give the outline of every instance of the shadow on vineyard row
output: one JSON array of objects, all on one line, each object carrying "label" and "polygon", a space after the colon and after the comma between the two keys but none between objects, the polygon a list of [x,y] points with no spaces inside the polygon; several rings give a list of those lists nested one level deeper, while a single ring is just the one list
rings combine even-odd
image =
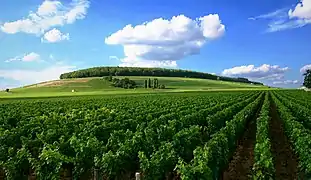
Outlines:
[{"label": "shadow on vineyard row", "polygon": [[236,151],[235,151],[231,160],[228,165],[227,169],[223,172],[221,179],[224,180],[237,179],[241,180],[245,180],[250,179],[248,178],[252,176],[252,167],[254,163],[254,149],[256,141],[256,119],[258,118],[260,111],[260,107],[262,107],[263,102],[261,99],[261,103],[257,109],[256,115],[251,118],[249,122],[247,122],[246,129],[242,136],[238,141]]},{"label": "shadow on vineyard row", "polygon": [[289,180],[297,180],[298,178],[298,160],[294,153],[292,149],[289,141],[285,134],[283,125],[281,120],[277,112],[277,108],[274,102],[271,99],[270,110],[270,117],[272,118],[269,124],[269,128],[270,132],[269,132],[272,145],[271,149],[273,156],[275,164],[275,173],[276,171],[275,177],[276,179]]}]

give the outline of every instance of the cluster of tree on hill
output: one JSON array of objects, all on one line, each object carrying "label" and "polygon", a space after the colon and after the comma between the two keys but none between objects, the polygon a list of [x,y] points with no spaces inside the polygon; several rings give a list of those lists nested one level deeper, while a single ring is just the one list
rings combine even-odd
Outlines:
[{"label": "cluster of tree on hill", "polygon": [[132,80],[131,80],[128,78],[119,79],[117,78],[112,78],[112,76],[107,76],[109,77],[105,77],[104,79],[112,83],[112,86],[117,87],[128,89],[132,89],[137,87],[136,82]]},{"label": "cluster of tree on hill", "polygon": [[246,78],[235,78],[219,76],[206,73],[192,71],[177,69],[154,68],[127,67],[95,67],[93,68],[85,69],[67,73],[65,73],[60,76],[60,79],[79,78],[92,77],[115,76],[148,76],[171,77],[177,77],[198,78],[205,79],[218,80],[234,82],[239,82],[253,84],[264,85],[262,84],[263,83],[250,81]]},{"label": "cluster of tree on hill", "polygon": [[144,81],[144,86],[147,90],[147,88],[160,89],[165,89],[165,85],[161,84],[159,84],[159,82],[157,78],[156,78],[153,80],[152,81],[149,77],[149,79]]},{"label": "cluster of tree on hill", "polygon": [[308,69],[304,74],[305,78],[304,76],[304,81],[303,85],[308,88],[311,88],[311,69]]}]

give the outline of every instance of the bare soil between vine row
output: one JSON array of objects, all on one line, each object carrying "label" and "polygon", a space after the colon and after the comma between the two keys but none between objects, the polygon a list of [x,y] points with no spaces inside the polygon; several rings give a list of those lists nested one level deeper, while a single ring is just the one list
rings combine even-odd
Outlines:
[{"label": "bare soil between vine row", "polygon": [[[298,159],[295,155],[291,147],[289,140],[285,134],[283,124],[277,112],[276,106],[274,102],[270,98],[270,112],[269,114],[271,118],[269,122],[269,134],[271,142],[271,151],[273,156],[273,160],[276,172],[275,177],[276,180],[298,180]],[[223,173],[221,179],[224,180],[247,180],[251,179],[252,173],[252,169],[254,162],[254,149],[256,142],[256,120],[259,114],[261,108],[259,108],[256,115],[248,123],[246,129],[243,135],[238,142],[237,148],[231,160],[228,165],[227,169]]]},{"label": "bare soil between vine row", "polygon": [[277,109],[275,104],[270,97],[270,115],[271,119],[269,123],[269,132],[271,143],[271,150],[273,157],[276,172],[275,177],[276,180],[297,180],[298,178],[298,160],[291,148],[290,143],[285,134],[283,124],[277,112]]},{"label": "bare soil between vine row", "polygon": [[254,163],[254,149],[256,141],[256,119],[258,118],[261,108],[263,104],[263,100],[262,99],[260,104],[261,105],[259,105],[256,113],[247,124],[246,129],[242,137],[238,140],[237,147],[237,148],[233,155],[232,159],[229,163],[227,168],[223,173],[221,179],[224,180],[247,180],[251,179],[252,171],[252,167]]}]

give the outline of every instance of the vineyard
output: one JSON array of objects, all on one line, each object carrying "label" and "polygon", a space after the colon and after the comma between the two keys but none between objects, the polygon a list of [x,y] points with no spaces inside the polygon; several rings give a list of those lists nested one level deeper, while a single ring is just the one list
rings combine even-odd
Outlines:
[{"label": "vineyard", "polygon": [[115,96],[107,96],[71,97],[24,100],[6,100],[0,101],[0,179],[18,180],[29,179],[49,180],[68,179],[97,180],[118,179],[131,179],[154,180],[161,179],[174,180],[181,179],[185,180],[200,179],[212,180],[247,179],[265,180],[276,179],[311,179],[311,93],[300,91],[287,91],[259,91],[203,92],[149,94]]}]

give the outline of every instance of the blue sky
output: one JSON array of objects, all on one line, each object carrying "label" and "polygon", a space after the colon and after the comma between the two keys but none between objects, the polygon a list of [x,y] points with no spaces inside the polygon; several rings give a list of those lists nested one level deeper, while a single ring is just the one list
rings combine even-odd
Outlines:
[{"label": "blue sky", "polygon": [[243,0],[232,1],[224,0],[199,0],[195,1],[185,0],[174,1],[160,0],[149,1],[137,0],[35,0],[1,0],[0,10],[0,88],[13,87],[49,80],[57,79],[61,73],[79,69],[97,66],[135,66],[179,68],[214,73],[221,75],[237,77],[246,77],[252,80],[260,81],[272,86],[289,87],[299,87],[303,81],[302,73],[311,66],[311,0],[274,0],[247,1]]}]

